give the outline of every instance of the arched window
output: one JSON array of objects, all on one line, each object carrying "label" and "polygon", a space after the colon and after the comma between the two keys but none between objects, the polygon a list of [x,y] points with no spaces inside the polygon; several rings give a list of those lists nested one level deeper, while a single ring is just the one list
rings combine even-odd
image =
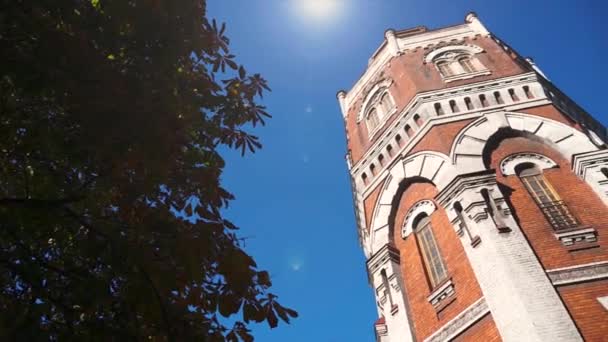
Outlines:
[{"label": "arched window", "polygon": [[376,173],[376,168],[375,164],[372,163],[370,166],[370,170],[372,175],[375,175]]},{"label": "arched window", "polygon": [[523,163],[514,168],[517,174],[530,194],[533,198],[549,222],[556,231],[561,231],[567,229],[574,228],[579,225],[577,220],[555,190],[543,175],[539,167],[532,163]]},{"label": "arched window", "polygon": [[367,184],[368,182],[368,178],[366,173],[363,173],[361,177],[362,180],[364,184]]},{"label": "arched window", "polygon": [[534,97],[530,90],[529,86],[523,86],[523,89],[525,94],[528,99],[533,99]]},{"label": "arched window", "polygon": [[465,97],[464,99],[466,107],[467,107],[467,110],[471,110],[474,109],[474,106],[470,98],[469,97]]},{"label": "arched window", "polygon": [[424,58],[425,63],[433,62],[441,75],[445,82],[450,82],[455,80],[490,74],[490,70],[489,72],[475,56],[484,51],[481,47],[469,44],[457,45],[455,44],[436,48],[431,50]]},{"label": "arched window", "polygon": [[455,101],[456,100],[450,100],[449,102],[450,108],[452,113],[456,113],[459,112],[459,109]]},{"label": "arched window", "polygon": [[378,157],[378,161],[381,166],[384,166],[384,157],[381,153]]},{"label": "arched window", "polygon": [[508,88],[508,91],[512,101],[515,102],[519,101],[519,99],[515,93],[514,89],[510,88],[509,90]]},{"label": "arched window", "polygon": [[479,95],[479,98],[482,105],[482,107],[488,107],[489,105],[488,101],[487,100],[485,95],[484,94],[480,94],[482,95]]},{"label": "arched window", "polygon": [[404,129],[407,136],[407,137],[411,137],[413,135],[413,131],[410,125],[406,125]]},{"label": "arched window", "polygon": [[443,109],[440,103],[435,103],[434,106],[436,113],[438,116],[441,115],[445,114],[444,113]]},{"label": "arched window", "polygon": [[389,144],[386,148],[387,152],[389,156],[392,156],[393,154],[392,150],[393,150],[392,146]]},{"label": "arched window", "polygon": [[497,91],[495,92],[494,93],[495,100],[497,104],[503,104],[504,102],[500,93],[500,92]]},{"label": "arched window", "polygon": [[413,118],[415,123],[420,127],[421,126],[425,123],[424,122],[418,114],[415,114]]},{"label": "arched window", "polygon": [[473,65],[469,56],[465,56],[458,59],[458,61],[465,73],[471,73],[475,71],[475,67]]},{"label": "arched window", "polygon": [[454,74],[448,62],[446,61],[441,61],[436,64],[440,72],[443,77],[448,77],[453,75]]},{"label": "arched window", "polygon": [[387,274],[385,269],[382,269],[381,272],[382,284],[384,288],[384,296],[388,298],[389,303],[391,310],[393,309],[393,305],[394,305],[393,301],[392,294],[389,283]]},{"label": "arched window", "polygon": [[367,116],[367,119],[368,131],[372,131],[378,126],[379,122],[379,118],[377,110],[374,107],[369,113]]},{"label": "arched window", "polygon": [[395,140],[398,146],[401,146],[402,144],[402,139],[401,135],[397,134],[395,138]]},{"label": "arched window", "polygon": [[435,239],[432,230],[430,219],[426,214],[420,216],[414,224],[416,239],[420,251],[431,288],[434,288],[447,278],[447,271],[440,253]]},{"label": "arched window", "polygon": [[388,114],[392,111],[393,107],[393,104],[392,99],[388,93],[385,93],[382,97],[380,102],[381,104],[382,110],[384,114],[384,115]]}]

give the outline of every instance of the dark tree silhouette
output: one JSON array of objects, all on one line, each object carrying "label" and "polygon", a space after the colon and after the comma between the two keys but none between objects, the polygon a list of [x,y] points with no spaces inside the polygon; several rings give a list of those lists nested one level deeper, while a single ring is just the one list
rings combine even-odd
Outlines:
[{"label": "dark tree silhouette", "polygon": [[258,269],[254,260],[244,251],[235,231],[237,227],[222,216],[222,211],[234,197],[221,186],[220,177],[225,164],[217,149],[223,146],[253,152],[262,145],[243,128],[262,124],[269,115],[257,101],[268,87],[261,75],[247,73],[230,52],[224,26],[206,18],[205,1],[131,0],[0,0],[0,340],[82,340],[253,341],[247,323],[266,321],[271,327],[298,315],[292,310],[281,306],[270,292],[269,273]]}]

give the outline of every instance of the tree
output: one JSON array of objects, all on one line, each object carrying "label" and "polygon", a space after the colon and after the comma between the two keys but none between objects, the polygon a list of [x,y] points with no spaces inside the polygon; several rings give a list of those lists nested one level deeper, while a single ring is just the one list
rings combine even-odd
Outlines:
[{"label": "tree", "polygon": [[297,316],[296,312],[280,305],[270,291],[271,279],[243,249],[234,225],[221,214],[234,197],[221,186],[220,177],[225,164],[217,149],[223,146],[251,153],[261,147],[259,140],[244,129],[261,124],[270,116],[258,102],[269,86],[259,74],[249,74],[230,54],[224,26],[206,18],[205,1],[125,0],[43,0],[35,1],[2,0],[0,15],[0,225],[0,335],[2,339],[39,340],[158,340],[253,341],[247,324],[266,321],[271,327]]}]

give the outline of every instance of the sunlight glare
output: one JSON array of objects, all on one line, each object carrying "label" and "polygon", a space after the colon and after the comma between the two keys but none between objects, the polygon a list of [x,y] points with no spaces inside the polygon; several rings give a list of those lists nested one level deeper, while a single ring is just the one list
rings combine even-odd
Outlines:
[{"label": "sunlight glare", "polygon": [[303,17],[305,19],[319,21],[323,21],[334,18],[339,15],[342,5],[343,0],[295,0],[296,4],[295,8],[299,16]]}]

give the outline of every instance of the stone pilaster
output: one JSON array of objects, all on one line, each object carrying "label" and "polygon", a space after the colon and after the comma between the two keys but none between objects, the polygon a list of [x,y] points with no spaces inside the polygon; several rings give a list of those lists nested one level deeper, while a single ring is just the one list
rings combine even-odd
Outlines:
[{"label": "stone pilaster", "polygon": [[378,340],[384,342],[392,341],[407,342],[415,341],[409,310],[406,297],[404,290],[403,278],[400,271],[400,264],[399,251],[389,244],[387,244],[375,253],[367,262],[367,267],[371,285],[372,285],[376,297],[379,314],[381,318],[375,326]]},{"label": "stone pilaster", "polygon": [[[437,198],[438,202],[445,207],[449,218],[458,230],[469,229],[469,234],[461,233],[461,241],[501,336],[504,341],[550,341],[581,341],[582,338],[541,265],[510,212],[504,197],[496,182],[494,171],[459,176],[440,192]],[[499,215],[499,224],[497,221],[492,215]],[[460,213],[454,208],[462,208]],[[490,206],[489,200],[494,201]]]}]

